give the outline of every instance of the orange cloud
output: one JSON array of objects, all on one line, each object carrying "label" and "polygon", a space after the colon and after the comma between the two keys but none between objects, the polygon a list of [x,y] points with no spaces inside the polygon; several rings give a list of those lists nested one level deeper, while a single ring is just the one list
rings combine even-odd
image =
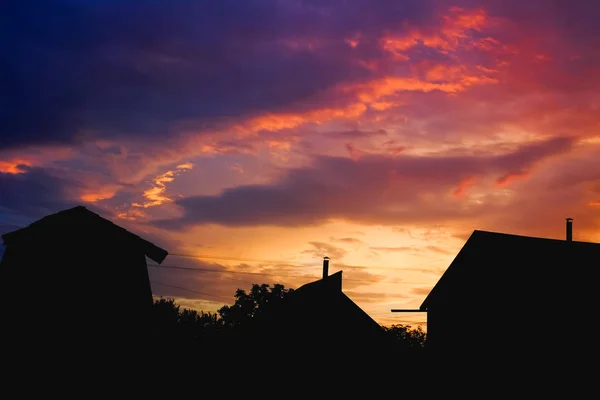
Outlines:
[{"label": "orange cloud", "polygon": [[144,191],[143,195],[148,201],[141,203],[133,203],[132,206],[144,208],[153,207],[172,201],[172,199],[166,195],[166,184],[171,182],[176,178],[174,177],[183,171],[188,170],[193,168],[193,164],[189,163],[179,164],[175,170],[170,170],[158,176],[154,180],[154,186]]},{"label": "orange cloud", "polygon": [[9,161],[4,161],[0,160],[0,173],[14,174],[18,174],[26,172],[20,167],[22,166],[32,167],[32,164],[30,161],[22,159],[14,159]]},{"label": "orange cloud", "polygon": [[117,187],[107,187],[100,190],[84,194],[80,196],[80,199],[85,202],[90,203],[99,202],[97,201],[106,200],[112,198],[116,193],[118,189]]},{"label": "orange cloud", "polygon": [[[449,10],[448,15],[443,16],[441,20],[441,25],[436,32],[426,32],[416,29],[412,29],[408,34],[400,36],[393,36],[389,35],[382,38],[380,43],[382,48],[400,58],[409,58],[403,53],[420,44],[433,48],[445,53],[456,50],[461,44],[461,40],[465,39],[470,37],[469,30],[479,31],[489,23],[489,18],[484,9],[480,9],[469,11],[458,7],[454,7]],[[489,44],[488,38],[477,40],[471,39],[471,45],[484,41]]]},{"label": "orange cloud", "polygon": [[471,188],[475,181],[475,177],[473,176],[464,179],[460,181],[458,187],[453,191],[453,195],[458,198],[462,198],[467,194],[469,189]]},{"label": "orange cloud", "polygon": [[468,87],[473,85],[497,83],[497,80],[491,78],[472,76],[464,76],[454,82],[437,83],[425,81],[412,77],[388,77],[376,80],[355,86],[358,89],[357,94],[358,99],[363,103],[376,104],[381,104],[378,100],[404,91],[418,91],[423,92],[440,91],[448,93],[456,93],[464,90]]},{"label": "orange cloud", "polygon": [[132,221],[145,218],[146,214],[140,210],[138,209],[133,208],[126,211],[121,212],[117,213],[117,218]]},{"label": "orange cloud", "polygon": [[188,163],[181,164],[176,167],[178,169],[191,169],[193,168],[193,164],[188,162]]},{"label": "orange cloud", "polygon": [[429,92],[434,90],[438,90],[449,93],[459,92],[463,87],[457,83],[447,84],[449,83],[440,84],[427,82],[414,78],[389,77],[370,82],[362,85],[365,88],[358,93],[358,98],[362,101],[368,103],[375,102],[383,97],[389,96],[401,91],[416,91]]},{"label": "orange cloud", "polygon": [[394,147],[388,148],[388,153],[390,153],[392,155],[397,155],[406,150],[408,148],[405,146],[396,146]]},{"label": "orange cloud", "polygon": [[361,103],[353,103],[344,108],[328,108],[312,110],[307,112],[294,114],[295,113],[280,113],[282,114],[271,113],[254,117],[250,119],[241,125],[235,126],[239,132],[254,133],[261,131],[275,131],[294,128],[305,123],[309,123],[322,124],[330,120],[338,118],[353,119],[357,118],[366,111],[366,106]]},{"label": "orange cloud", "polygon": [[355,48],[359,45],[359,38],[357,37],[353,38],[351,38],[345,39],[345,41],[350,47]]},{"label": "orange cloud", "polygon": [[370,107],[378,111],[383,111],[385,110],[399,105],[400,103],[385,101],[387,102],[374,102],[370,104]]},{"label": "orange cloud", "polygon": [[346,144],[346,148],[350,156],[353,160],[357,160],[367,154],[367,153],[361,150],[356,148],[354,145],[350,144]]},{"label": "orange cloud", "polygon": [[291,147],[291,146],[290,142],[286,141],[270,140],[266,142],[268,147],[271,149],[276,150],[289,151]]},{"label": "orange cloud", "polygon": [[395,140],[390,140],[382,144],[388,154],[395,156],[407,150],[407,146],[399,145],[397,144]]},{"label": "orange cloud", "polygon": [[465,66],[456,66],[436,65],[428,70],[426,73],[426,77],[427,81],[455,81],[459,80],[464,75],[465,71]]},{"label": "orange cloud", "polygon": [[513,182],[518,179],[521,179],[526,177],[530,175],[529,171],[520,171],[510,172],[502,176],[496,180],[496,185],[499,186],[505,186]]}]

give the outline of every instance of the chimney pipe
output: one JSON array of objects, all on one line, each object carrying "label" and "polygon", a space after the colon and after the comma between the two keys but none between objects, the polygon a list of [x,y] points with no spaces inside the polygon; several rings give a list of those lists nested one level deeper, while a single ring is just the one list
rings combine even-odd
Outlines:
[{"label": "chimney pipe", "polygon": [[572,241],[572,224],[573,218],[566,218],[566,241]]},{"label": "chimney pipe", "polygon": [[323,260],[323,279],[324,279],[328,276],[329,262],[329,257],[325,256]]}]

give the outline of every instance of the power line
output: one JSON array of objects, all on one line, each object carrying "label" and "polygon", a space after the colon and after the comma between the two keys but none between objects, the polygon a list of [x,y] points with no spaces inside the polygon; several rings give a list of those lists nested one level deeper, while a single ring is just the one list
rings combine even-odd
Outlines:
[{"label": "power line", "polygon": [[[237,274],[256,275],[266,276],[281,277],[291,277],[302,278],[319,279],[315,276],[297,275],[291,274],[267,273],[253,272],[242,271],[218,270],[201,268],[187,267],[176,266],[158,265],[148,264],[148,267],[182,270],[202,272],[227,273]],[[347,279],[343,279],[347,281],[364,282],[370,282],[374,283],[379,281],[367,280]]]},{"label": "power line", "polygon": [[150,283],[164,286],[178,289],[187,291],[206,296],[214,297],[222,299],[229,302],[232,300],[223,296],[215,295],[195,290],[183,287],[171,285],[160,282],[154,281],[150,281]]},{"label": "power line", "polygon": [[[245,261],[254,262],[258,262],[272,264],[292,264],[286,262],[271,260],[260,259],[238,258],[226,257],[207,255],[195,255],[185,254],[169,253],[168,256],[172,256],[189,258],[202,259],[212,259],[232,261],[247,262]],[[303,265],[303,264],[296,263],[296,265]],[[308,262],[304,264],[304,265],[308,265]]]},{"label": "power line", "polygon": [[[218,298],[229,302],[232,300],[225,297],[191,289],[174,285],[166,284],[162,282],[154,281],[150,281],[150,283],[163,286],[179,289],[206,296]],[[421,321],[405,320],[397,318],[392,318],[396,321],[400,322],[404,322],[404,325],[408,325],[408,323],[417,324],[425,324],[427,321]],[[371,313],[370,316],[373,317],[377,317],[390,316],[389,313]]]},{"label": "power line", "polygon": [[[303,263],[294,263],[271,260],[261,259],[240,258],[224,257],[220,256],[204,255],[195,255],[175,253],[169,253],[168,256],[181,257],[199,259],[211,259],[231,261],[246,262],[258,262],[268,264],[288,265],[305,266],[311,266],[314,264],[309,262]],[[340,263],[340,267],[346,268],[361,269],[367,269],[388,270],[401,271],[403,268],[388,266],[372,267],[341,264]]]},{"label": "power line", "polygon": [[[254,284],[257,282],[249,280],[239,279],[238,279],[230,277],[223,277],[230,281],[241,282],[249,284]],[[221,272],[223,271],[213,270],[210,270],[206,271],[199,271],[202,272]],[[156,265],[152,265],[150,264],[147,266],[152,267],[156,267],[160,268],[164,266]],[[185,268],[183,267],[176,268],[172,267],[166,267],[166,269],[172,269],[170,268],[176,269]],[[237,271],[229,271],[233,273]],[[194,270],[196,269],[195,267]]]},{"label": "power line", "polygon": [[[168,287],[179,289],[206,296],[218,298],[229,302],[232,300],[225,297],[191,289],[179,286],[172,285],[161,282],[155,281],[150,281],[150,283]],[[421,323],[426,323],[426,321],[417,321],[399,318],[397,318],[389,313],[370,313],[369,315],[372,317],[379,317],[388,316],[395,320],[416,323],[420,324]]]},{"label": "power line", "polygon": [[264,273],[256,272],[238,271],[226,270],[219,270],[202,268],[190,267],[186,267],[170,265],[162,265],[148,264],[149,267],[163,268],[170,269],[186,270],[191,271],[206,272],[229,273],[243,274],[252,275],[275,276],[298,277],[313,278],[317,277],[309,276],[298,275],[284,274]]},{"label": "power line", "polygon": [[[306,278],[315,279],[320,279],[316,276],[312,276],[292,274],[268,273],[254,272],[210,269],[193,267],[186,267],[170,265],[166,265],[148,264],[148,267],[181,270],[192,271],[196,272],[221,273],[237,274],[254,275],[262,276],[283,277]],[[381,282],[376,280],[356,279],[344,278],[344,281],[361,282],[367,282],[374,283]],[[427,284],[430,282],[415,282],[405,281],[400,283],[421,284]]]},{"label": "power line", "polygon": [[[303,278],[315,278],[315,277],[296,275],[284,275],[264,273],[257,273],[242,271],[222,271],[218,270],[197,268],[172,266],[158,265],[149,264],[148,267],[185,270],[195,272],[204,272],[227,273],[270,276],[287,276]],[[214,297],[230,302],[231,299],[220,296],[183,287],[168,284],[156,281],[150,281],[151,283],[187,291],[205,296]],[[251,283],[253,282],[231,278],[226,279],[247,283]],[[366,282],[363,280],[352,280],[359,282]],[[377,282],[375,281],[366,281],[369,282]]]}]

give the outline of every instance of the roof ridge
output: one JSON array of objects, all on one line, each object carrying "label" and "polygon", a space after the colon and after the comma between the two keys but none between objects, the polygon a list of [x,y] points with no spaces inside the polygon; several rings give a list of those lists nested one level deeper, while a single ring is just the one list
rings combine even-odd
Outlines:
[{"label": "roof ridge", "polygon": [[20,229],[1,235],[5,245],[9,245],[13,242],[18,241],[27,236],[37,236],[40,232],[44,232],[48,227],[52,227],[64,219],[67,226],[89,225],[101,229],[110,229],[142,244],[147,256],[154,261],[160,264],[168,254],[168,252],[145,239],[82,205],[77,206],[62,210],[45,216]]},{"label": "roof ridge", "polygon": [[[492,231],[479,230],[477,229],[473,231],[473,234],[477,233],[478,234],[486,234],[502,236],[507,236],[526,239],[530,239],[550,241],[559,242],[568,242],[564,239],[551,238],[534,236],[523,235],[508,233]],[[579,241],[573,240],[572,243],[582,243],[589,244],[600,245],[600,243],[584,241]]]}]

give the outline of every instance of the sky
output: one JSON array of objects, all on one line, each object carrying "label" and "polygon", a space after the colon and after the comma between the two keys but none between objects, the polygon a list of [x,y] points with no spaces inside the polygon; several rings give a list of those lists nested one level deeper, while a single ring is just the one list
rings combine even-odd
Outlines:
[{"label": "sky", "polygon": [[596,1],[536,0],[240,0],[199,1],[36,0],[28,2],[9,1],[0,14],[1,90],[0,103],[0,233],[9,232],[62,209],[81,204],[170,252],[162,267],[149,266],[154,295],[174,298],[183,306],[211,312],[232,301],[236,288],[249,289],[252,283],[280,283],[293,288],[320,278],[323,256],[330,256],[330,273],[343,270],[343,291],[378,322],[426,327],[424,314],[391,314],[390,308],[418,308],[474,229],[564,239],[566,217],[573,217],[573,240],[600,241],[600,4]]}]

